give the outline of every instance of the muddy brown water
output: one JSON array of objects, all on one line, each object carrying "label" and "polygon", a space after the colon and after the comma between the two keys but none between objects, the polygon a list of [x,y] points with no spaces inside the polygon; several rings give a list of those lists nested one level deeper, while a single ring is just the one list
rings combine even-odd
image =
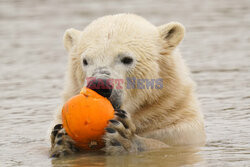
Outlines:
[{"label": "muddy brown water", "polygon": [[[0,0],[0,7],[0,135],[0,166],[89,166],[134,166],[138,167],[159,166],[250,166],[250,30],[250,0],[217,0],[203,1],[197,0],[187,1],[161,0],[157,1],[149,0],[123,0],[119,1],[113,0],[102,1],[90,0],[49,0]],[[52,113],[60,102],[60,95],[63,84],[64,72],[66,68],[67,56],[62,44],[62,37],[65,30],[72,27],[82,29],[92,20],[103,15],[119,13],[122,12],[131,12],[141,15],[157,25],[163,24],[172,21],[178,21],[184,24],[187,29],[185,38],[180,47],[184,58],[189,66],[198,85],[197,90],[205,118],[207,137],[207,144],[199,150],[195,148],[174,148],[141,153],[118,156],[106,156],[95,154],[79,155],[62,159],[48,159],[48,152],[49,146],[45,139],[47,128],[52,118]]]}]

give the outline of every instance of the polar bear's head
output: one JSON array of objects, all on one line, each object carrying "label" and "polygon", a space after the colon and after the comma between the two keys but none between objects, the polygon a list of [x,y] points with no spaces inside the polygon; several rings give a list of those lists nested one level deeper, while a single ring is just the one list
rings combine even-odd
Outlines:
[{"label": "polar bear's head", "polygon": [[69,64],[69,77],[71,77],[69,83],[73,83],[73,89],[78,91],[82,86],[86,86],[96,90],[96,91],[110,100],[114,107],[128,106],[130,110],[134,110],[147,101],[160,95],[160,89],[164,88],[161,72],[163,67],[172,62],[161,63],[166,60],[162,57],[170,55],[183,38],[184,34],[184,29],[181,24],[173,22],[157,27],[153,25],[141,17],[131,14],[120,14],[116,15],[103,17],[96,20],[89,25],[82,31],[70,28],[66,31],[64,37],[64,45],[70,55]]}]

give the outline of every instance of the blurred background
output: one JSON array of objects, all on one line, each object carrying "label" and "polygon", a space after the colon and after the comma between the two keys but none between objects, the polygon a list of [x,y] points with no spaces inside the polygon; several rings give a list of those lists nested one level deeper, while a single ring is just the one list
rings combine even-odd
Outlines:
[{"label": "blurred background", "polygon": [[[207,1],[195,0],[160,0],[156,1],[150,0],[38,0],[0,0],[0,151],[0,166],[142,166],[181,166],[185,165],[196,166],[248,166],[250,162],[249,156],[250,152],[249,134],[250,118],[250,10],[250,0],[211,0]],[[60,102],[60,94],[62,90],[67,60],[67,54],[63,46],[62,39],[65,30],[72,27],[82,30],[88,24],[93,20],[104,15],[113,14],[125,12],[141,15],[154,24],[159,25],[172,21],[180,21],[186,28],[186,36],[180,47],[183,57],[190,68],[194,79],[197,83],[197,90],[202,106],[205,117],[207,137],[207,145],[197,152],[184,149],[178,150],[164,150],[133,155],[113,157],[98,155],[84,155],[58,160],[52,160],[48,158],[49,144],[44,139],[54,111]]]}]

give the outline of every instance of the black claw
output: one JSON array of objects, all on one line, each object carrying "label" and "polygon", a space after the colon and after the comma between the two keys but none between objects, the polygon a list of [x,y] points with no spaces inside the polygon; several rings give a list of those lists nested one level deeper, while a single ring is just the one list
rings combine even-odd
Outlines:
[{"label": "black claw", "polygon": [[58,140],[57,143],[59,145],[63,144],[62,143],[62,140]]},{"label": "black claw", "polygon": [[115,109],[116,112],[123,114],[128,114],[123,110],[119,109]]},{"label": "black claw", "polygon": [[59,134],[55,137],[60,138],[63,136],[63,133],[57,133]]},{"label": "black claw", "polygon": [[112,140],[111,143],[112,146],[121,146],[120,142],[119,142],[116,140]]},{"label": "black claw", "polygon": [[119,117],[124,119],[124,118],[128,117],[124,114],[120,113],[115,113],[115,115],[119,116]]},{"label": "black claw", "polygon": [[127,124],[123,123],[123,125],[127,130],[129,128]]},{"label": "black claw", "polygon": [[114,119],[108,121],[115,125],[121,124],[120,123],[120,122],[116,120],[112,120]]},{"label": "black claw", "polygon": [[116,112],[123,114],[127,114],[127,112],[121,109],[115,109]]},{"label": "black claw", "polygon": [[106,128],[106,131],[109,133],[115,133],[117,131],[115,129],[111,128]]},{"label": "black claw", "polygon": [[54,126],[54,130],[59,130],[63,128],[62,124],[58,124]]},{"label": "black claw", "polygon": [[58,124],[56,125],[55,125],[52,132],[53,136],[56,136],[59,130],[61,130],[63,128],[62,124]]}]

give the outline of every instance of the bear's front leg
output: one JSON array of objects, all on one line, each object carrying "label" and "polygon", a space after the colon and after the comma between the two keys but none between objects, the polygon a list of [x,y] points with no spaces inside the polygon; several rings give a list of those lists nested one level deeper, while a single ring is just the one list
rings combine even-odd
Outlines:
[{"label": "bear's front leg", "polygon": [[108,154],[112,155],[121,153],[132,152],[138,152],[148,150],[163,148],[167,148],[169,146],[164,143],[160,141],[153,139],[141,137],[135,134],[135,132],[136,128],[131,119],[130,114],[126,112],[123,110],[118,109],[116,110],[115,111],[115,118],[111,120],[110,121],[109,125],[106,129],[106,133],[104,137],[106,144],[104,151]]},{"label": "bear's front leg", "polygon": [[67,155],[72,154],[78,151],[79,150],[75,147],[74,142],[67,134],[63,128],[62,124],[56,124],[51,133],[51,142],[50,157],[61,157]]}]

